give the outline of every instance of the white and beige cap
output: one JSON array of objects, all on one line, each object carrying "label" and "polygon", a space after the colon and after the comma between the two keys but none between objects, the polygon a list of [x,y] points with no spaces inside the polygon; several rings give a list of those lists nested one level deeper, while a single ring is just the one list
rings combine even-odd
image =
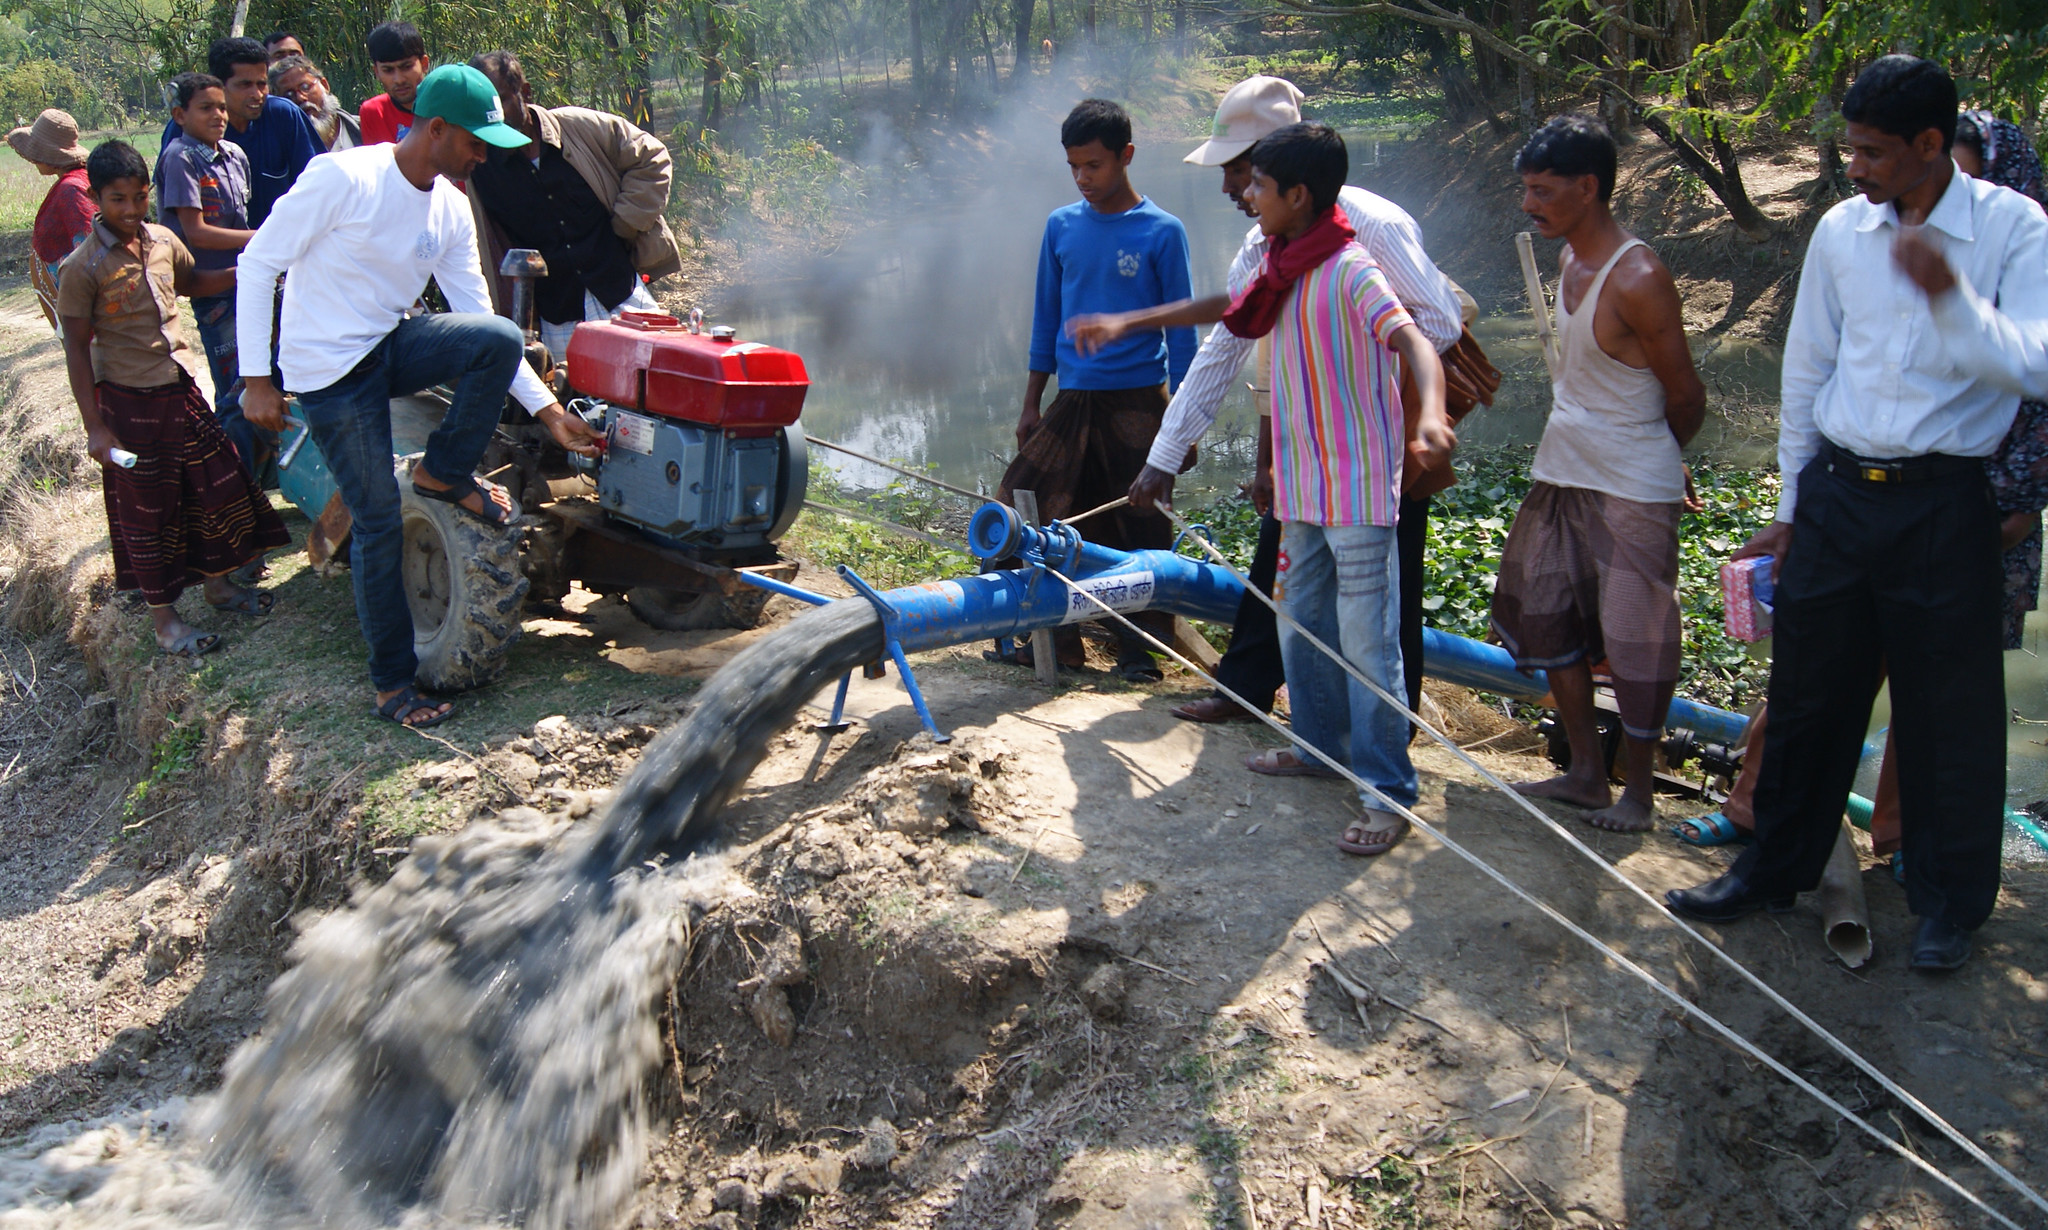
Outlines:
[{"label": "white and beige cap", "polygon": [[1299,122],[1303,93],[1288,80],[1257,74],[1233,86],[1224,96],[1213,121],[1211,138],[1184,157],[1184,162],[1201,166],[1220,166],[1242,155],[1259,139],[1283,127]]}]

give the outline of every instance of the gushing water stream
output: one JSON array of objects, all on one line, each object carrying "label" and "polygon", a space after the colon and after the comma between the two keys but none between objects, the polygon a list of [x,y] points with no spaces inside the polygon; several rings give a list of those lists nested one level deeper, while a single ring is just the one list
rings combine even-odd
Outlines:
[{"label": "gushing water stream", "polygon": [[230,1058],[223,1087],[189,1111],[178,1148],[144,1147],[120,1124],[62,1144],[40,1157],[0,1158],[0,1226],[181,1227],[515,1224],[546,1229],[610,1225],[630,1200],[647,1147],[646,1075],[659,1058],[655,1010],[684,953],[687,911],[721,892],[722,863],[707,853],[723,805],[761,759],[767,740],[830,680],[882,652],[874,609],[855,599],[813,610],[748,647],[707,683],[689,717],[651,743],[600,822],[584,828],[496,822],[421,841],[390,880],[308,927],[293,950],[293,967],[271,987],[264,1029]]}]

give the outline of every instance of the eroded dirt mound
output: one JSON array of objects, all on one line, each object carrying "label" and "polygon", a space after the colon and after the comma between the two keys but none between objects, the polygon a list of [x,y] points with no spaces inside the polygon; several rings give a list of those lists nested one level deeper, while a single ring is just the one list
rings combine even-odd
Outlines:
[{"label": "eroded dirt mound", "polygon": [[[656,1105],[674,1117],[640,1193],[638,1224],[697,1226],[1479,1226],[1966,1225],[1959,1208],[1799,1092],[1749,1063],[1421,837],[1375,863],[1341,858],[1329,844],[1349,805],[1331,783],[1256,780],[1235,766],[1257,736],[1166,721],[1167,697],[1045,694],[966,660],[924,677],[935,707],[957,723],[954,745],[931,746],[884,684],[855,687],[855,709],[873,723],[836,736],[792,730],[732,811],[740,893],[703,917],[664,1025],[669,1052]],[[1879,963],[1853,974],[1828,958],[1811,913],[1728,928],[1721,941],[2025,1175],[2039,1176],[2036,1108],[2048,1066],[1998,1020],[2025,1020],[2043,985],[2014,975],[2047,955],[2030,902],[2043,885],[2016,877],[1977,964],[1950,983],[1907,976],[1902,959],[1911,922],[1881,869],[1868,872]],[[1987,1179],[1807,1036],[1448,757],[1426,750],[1423,812],[1865,1114],[1990,1195]],[[1658,835],[1588,839],[1643,885],[1659,891],[1712,875],[1717,860]],[[1503,754],[1487,762],[1510,779],[1544,771],[1542,761]]]}]

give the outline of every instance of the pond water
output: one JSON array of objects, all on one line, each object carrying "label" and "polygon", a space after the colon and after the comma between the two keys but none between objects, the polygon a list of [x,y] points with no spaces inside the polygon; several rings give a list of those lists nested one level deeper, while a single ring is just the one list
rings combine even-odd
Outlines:
[{"label": "pond water", "polygon": [[[1056,142],[990,174],[937,191],[911,171],[895,186],[871,187],[869,206],[892,221],[802,262],[784,277],[734,287],[711,311],[713,321],[734,325],[741,337],[791,348],[804,356],[813,381],[803,415],[808,432],[875,455],[926,468],[953,484],[992,493],[1014,449],[1013,430],[1022,396],[1036,261],[1044,216],[1075,196]],[[1688,455],[1744,466],[1774,465],[1779,351],[1759,342],[1734,340],[1696,344],[1696,356],[1710,393],[1709,421]],[[1188,228],[1197,296],[1216,292],[1250,222],[1222,196],[1220,171],[1183,164],[1190,142],[1140,145],[1133,167],[1134,185]],[[1549,405],[1549,387],[1525,303],[1489,303],[1474,331],[1506,378],[1493,406],[1468,418],[1459,431],[1466,450],[1517,449],[1537,443]],[[1190,504],[1235,488],[1250,466],[1258,410],[1241,382],[1226,402],[1194,468],[1178,485]],[[2030,620],[2027,650],[2008,654],[2008,702],[2018,718],[2048,722],[2048,670],[2040,656],[2048,621]],[[2015,805],[2048,797],[2048,726],[2011,726],[2009,793]],[[823,458],[853,486],[880,486],[894,476],[878,468],[827,452]],[[1376,134],[1346,134],[1354,155],[1353,182],[1370,184]],[[1539,241],[1540,260],[1553,267],[1551,248]]]},{"label": "pond water", "polygon": [[[1015,166],[992,183],[953,186],[938,205],[912,185],[902,188],[899,219],[814,257],[790,276],[733,288],[711,314],[746,337],[795,349],[804,356],[814,382],[804,412],[810,433],[877,455],[925,466],[957,485],[992,490],[1014,449],[1013,431],[1022,395],[1038,245],[1045,214],[1075,197],[1055,144],[1028,166]],[[1188,228],[1196,294],[1221,292],[1225,273],[1250,223],[1223,197],[1220,172],[1179,161],[1194,144],[1140,145],[1133,169],[1134,184]],[[1776,349],[1746,341],[1701,346],[1701,366],[1720,408],[1694,452],[1742,465],[1769,465],[1778,357]],[[1534,444],[1548,409],[1548,386],[1525,305],[1495,303],[1474,330],[1507,378],[1494,406],[1468,420],[1461,434],[1471,449]],[[1233,489],[1248,467],[1258,410],[1241,384],[1226,401],[1196,469],[1182,479],[1179,489],[1193,496]],[[1356,159],[1352,182],[1369,183],[1381,141],[1373,134],[1347,134]],[[851,482],[879,485],[887,473],[838,456],[829,459]]]}]

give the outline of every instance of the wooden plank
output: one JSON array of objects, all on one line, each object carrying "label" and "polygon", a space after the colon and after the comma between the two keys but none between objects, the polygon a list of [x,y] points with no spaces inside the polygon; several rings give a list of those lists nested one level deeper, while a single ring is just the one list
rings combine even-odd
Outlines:
[{"label": "wooden plank", "polygon": [[[1048,629],[1040,629],[1031,634],[1031,644],[1037,680],[1046,687],[1057,687],[1057,665],[1052,632]],[[1034,527],[1041,525],[1035,491],[1019,490],[1013,492],[1013,505],[1027,523]]]},{"label": "wooden plank", "polygon": [[1176,616],[1173,622],[1171,641],[1172,647],[1204,671],[1213,675],[1222,656],[1186,617]]}]

